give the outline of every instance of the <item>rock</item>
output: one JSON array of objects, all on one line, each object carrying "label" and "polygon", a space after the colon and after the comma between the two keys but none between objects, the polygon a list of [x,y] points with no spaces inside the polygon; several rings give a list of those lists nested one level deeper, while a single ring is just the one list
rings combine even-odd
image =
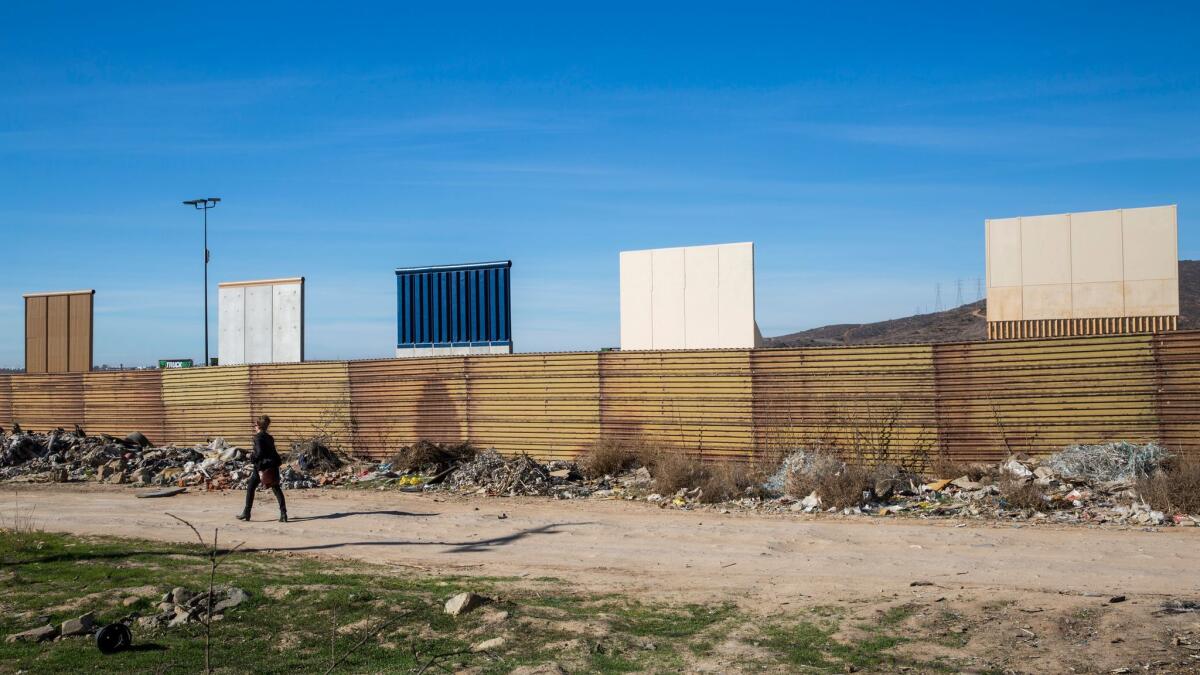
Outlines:
[{"label": "rock", "polygon": [[156,607],[159,611],[164,612],[174,612],[175,603],[168,601],[158,603]]},{"label": "rock", "polygon": [[567,675],[567,671],[562,666],[555,662],[550,662],[534,666],[521,666],[511,671],[509,675]]},{"label": "rock", "polygon": [[153,471],[147,467],[143,467],[133,472],[130,477],[131,482],[141,485],[149,483],[153,477]]},{"label": "rock", "polygon": [[476,644],[471,647],[471,652],[482,652],[490,650],[500,649],[506,643],[506,639],[503,637],[497,637]]},{"label": "rock", "polygon": [[130,596],[122,599],[122,605],[125,607],[129,607],[137,603],[141,599],[136,596]]},{"label": "rock", "polygon": [[550,470],[549,475],[554,478],[567,479],[570,477],[571,471],[570,469],[561,469],[557,470],[551,471]]},{"label": "rock", "polygon": [[1122,595],[1110,596],[1109,603],[1114,604],[1123,602],[1126,600],[1126,596]]},{"label": "rock", "polygon": [[89,612],[79,617],[66,621],[62,625],[60,634],[64,637],[83,635],[92,633],[95,625],[94,613]]},{"label": "rock", "polygon": [[140,627],[148,629],[157,628],[161,620],[159,616],[145,616],[137,619],[137,623]]},{"label": "rock", "polygon": [[193,613],[185,607],[177,606],[173,617],[169,621],[167,625],[170,628],[176,627],[188,623],[191,619]]},{"label": "rock", "polygon": [[174,587],[170,593],[170,601],[176,604],[184,604],[193,597],[193,593],[183,587]]},{"label": "rock", "polygon": [[490,599],[472,592],[465,592],[454,596],[445,603],[444,609],[445,613],[454,616],[459,616],[470,612],[477,608],[489,603]]},{"label": "rock", "polygon": [[951,481],[950,484],[961,489],[971,491],[980,489],[983,485],[981,483],[971,480],[968,476],[964,475]]},{"label": "rock", "polygon": [[507,611],[491,611],[484,614],[481,618],[484,623],[491,624],[496,624],[506,622],[510,617],[510,613]]},{"label": "rock", "polygon": [[240,588],[230,587],[224,592],[225,598],[215,603],[213,609],[213,613],[220,613],[237,606],[249,599],[249,594]]},{"label": "rock", "polygon": [[127,476],[126,472],[122,471],[118,471],[110,476],[107,481],[114,484],[123,484],[127,482]]},{"label": "rock", "polygon": [[58,636],[60,630],[56,627],[51,625],[47,625],[11,635],[7,637],[6,642],[10,643],[21,642],[41,642],[51,640]]}]

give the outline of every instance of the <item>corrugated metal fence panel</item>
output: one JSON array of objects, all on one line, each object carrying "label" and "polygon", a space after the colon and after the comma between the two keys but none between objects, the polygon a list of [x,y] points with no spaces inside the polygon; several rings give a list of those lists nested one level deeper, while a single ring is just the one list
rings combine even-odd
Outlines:
[{"label": "corrugated metal fence panel", "polygon": [[686,351],[608,352],[600,354],[601,423],[603,436],[649,439],[687,451],[713,456],[747,457],[754,449],[750,352],[738,350]]},{"label": "corrugated metal fence panel", "polygon": [[23,374],[13,375],[11,380],[13,417],[26,431],[45,432],[61,426],[69,431],[76,424],[82,424],[84,417],[82,374],[68,373],[49,374]]},{"label": "corrugated metal fence panel", "polygon": [[347,364],[343,362],[320,362],[316,363],[258,365],[250,366],[250,395],[252,418],[265,414],[271,418],[270,430],[281,451],[287,450],[292,443],[318,435],[328,435],[335,446],[348,451],[353,450],[349,377]]},{"label": "corrugated metal fence panel", "polygon": [[133,431],[140,431],[153,443],[163,443],[167,441],[163,428],[164,416],[162,393],[162,371],[154,370],[97,372],[83,374],[83,394],[84,410],[82,425],[89,434],[106,433],[120,438]]},{"label": "corrugated metal fence panel", "polygon": [[1150,335],[1114,337],[942,345],[935,346],[942,445],[948,454],[960,459],[993,460],[1009,452],[1045,453],[1073,443],[1093,443],[1117,440],[1152,441],[1158,434],[1154,353]]},{"label": "corrugated metal fence panel", "polygon": [[165,419],[164,423],[165,435],[171,443],[186,445],[205,441],[220,436],[232,445],[249,448],[253,432],[249,388],[250,366],[225,366],[217,368],[171,369],[162,371],[162,394]]},{"label": "corrugated metal fence panel", "polygon": [[464,359],[460,357],[408,359],[350,362],[348,368],[356,452],[382,458],[390,456],[400,447],[422,439],[440,442],[458,442],[467,439],[467,409]]},{"label": "corrugated metal fence panel", "polygon": [[757,447],[776,454],[797,447],[834,447],[844,452],[881,460],[894,456],[906,457],[930,451],[936,444],[937,431],[932,350],[929,345],[838,348],[815,348],[755,351],[751,356],[754,374],[754,415]]},{"label": "corrugated metal fence panel", "polygon": [[6,432],[11,429],[13,421],[11,382],[12,376],[8,374],[0,374],[0,425]]},{"label": "corrugated metal fence panel", "polygon": [[1170,449],[1181,452],[1200,453],[1200,333],[1168,333],[1156,336],[1155,345],[1156,359],[1160,376],[1159,389],[1159,416],[1160,424],[1159,439]]},{"label": "corrugated metal fence panel", "polygon": [[600,436],[599,356],[595,353],[573,354],[521,354],[473,358],[466,361],[470,441],[482,447],[492,447],[503,453],[527,452],[542,459],[563,459],[572,457]]}]

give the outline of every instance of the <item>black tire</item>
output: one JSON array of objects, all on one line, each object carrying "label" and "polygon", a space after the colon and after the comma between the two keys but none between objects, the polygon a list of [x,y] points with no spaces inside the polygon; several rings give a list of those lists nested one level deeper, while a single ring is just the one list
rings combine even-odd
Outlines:
[{"label": "black tire", "polygon": [[105,626],[96,633],[97,648],[104,654],[112,654],[128,648],[132,643],[132,635],[128,626],[123,623],[113,623]]},{"label": "black tire", "polygon": [[126,444],[135,445],[143,448],[151,446],[151,444],[147,437],[140,432],[135,431],[127,435],[124,440]]}]

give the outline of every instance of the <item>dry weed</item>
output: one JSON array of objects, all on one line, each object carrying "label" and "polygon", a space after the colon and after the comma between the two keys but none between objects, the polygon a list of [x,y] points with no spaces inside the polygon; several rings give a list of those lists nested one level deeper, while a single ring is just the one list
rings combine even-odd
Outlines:
[{"label": "dry weed", "polygon": [[1137,491],[1140,497],[1153,508],[1171,514],[1177,513],[1196,514],[1200,513],[1200,459],[1184,456],[1172,458],[1158,471],[1149,477],[1141,479],[1137,482]]},{"label": "dry weed", "polygon": [[437,473],[457,464],[472,459],[477,453],[477,449],[465,442],[453,445],[435,443],[425,440],[420,440],[410,446],[402,447],[391,460],[393,470],[402,472],[415,471],[430,471]]},{"label": "dry weed", "polygon": [[1046,498],[1046,492],[1044,487],[1033,481],[1026,481],[1015,479],[1006,479],[999,484],[1000,495],[1009,508],[1025,510],[1045,511],[1050,509],[1050,505]]},{"label": "dry weed", "polygon": [[622,439],[601,439],[592,444],[577,457],[576,462],[580,472],[586,479],[594,479],[609,475],[617,475],[638,463],[638,444]]}]

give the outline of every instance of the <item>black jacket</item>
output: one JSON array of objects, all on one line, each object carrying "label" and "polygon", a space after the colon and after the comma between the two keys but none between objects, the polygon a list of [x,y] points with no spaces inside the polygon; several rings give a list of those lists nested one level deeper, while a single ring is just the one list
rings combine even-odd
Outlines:
[{"label": "black jacket", "polygon": [[276,449],[274,439],[269,433],[262,431],[255,435],[253,441],[253,451],[250,458],[256,470],[262,471],[281,467],[281,459]]}]

